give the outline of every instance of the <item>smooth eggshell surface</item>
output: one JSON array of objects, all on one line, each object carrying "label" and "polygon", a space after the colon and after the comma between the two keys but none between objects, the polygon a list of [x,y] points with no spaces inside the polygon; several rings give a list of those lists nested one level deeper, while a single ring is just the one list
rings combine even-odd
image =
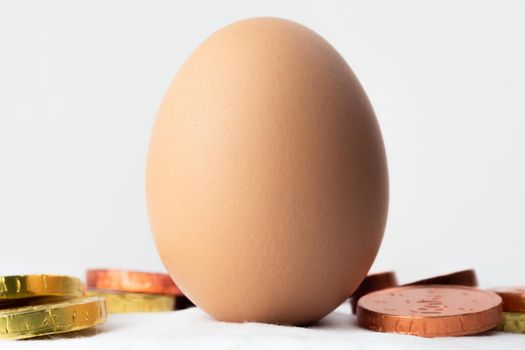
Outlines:
[{"label": "smooth eggshell surface", "polygon": [[160,256],[175,282],[194,303],[220,321],[253,321],[286,324],[308,324],[320,319],[348,298],[367,273],[376,255],[383,235],[388,205],[388,182],[385,152],[379,126],[367,97],[357,79],[345,61],[329,43],[308,28],[290,21],[272,18],[256,18],[238,22],[219,30],[198,47],[180,69],[168,90],[161,105],[150,143],[147,171],[147,193],[150,222]]}]

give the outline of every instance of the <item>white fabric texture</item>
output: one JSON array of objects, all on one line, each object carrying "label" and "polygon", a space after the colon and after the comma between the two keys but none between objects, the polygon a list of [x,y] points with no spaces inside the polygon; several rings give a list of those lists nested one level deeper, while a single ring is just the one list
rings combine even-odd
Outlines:
[{"label": "white fabric texture", "polygon": [[345,303],[317,325],[310,327],[297,327],[250,323],[239,324],[219,322],[214,320],[197,307],[179,311],[159,313],[115,314],[109,315],[108,322],[96,329],[40,339],[19,341],[0,341],[0,350],[16,349],[114,349],[149,349],[272,349],[401,349],[463,349],[467,350],[500,349],[525,349],[525,335],[493,332],[475,336],[439,338],[423,338],[404,335],[373,332],[357,327],[355,316],[351,315],[349,305]]}]

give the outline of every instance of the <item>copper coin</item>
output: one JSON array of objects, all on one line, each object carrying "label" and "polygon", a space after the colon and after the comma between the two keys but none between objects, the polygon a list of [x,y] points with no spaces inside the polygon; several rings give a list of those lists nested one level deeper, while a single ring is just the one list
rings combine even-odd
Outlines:
[{"label": "copper coin", "polygon": [[142,293],[170,295],[184,295],[175,284],[169,275],[160,273],[155,273],[123,270],[117,269],[97,269],[97,270],[87,270],[87,288],[90,289]]},{"label": "copper coin", "polygon": [[496,293],[502,297],[503,301],[503,311],[512,312],[525,312],[525,287],[510,287],[506,288],[496,288],[491,290]]},{"label": "copper coin", "polygon": [[500,322],[502,313],[501,298],[495,293],[465,286],[420,285],[391,288],[371,293],[364,296],[358,301],[357,317],[359,326],[376,331],[400,333],[426,337],[455,336],[477,334],[495,328]]},{"label": "copper coin", "polygon": [[397,286],[398,284],[395,272],[391,271],[386,272],[371,274],[365,277],[365,278],[354,292],[351,297],[350,301],[352,309],[352,313],[355,314],[356,312],[358,300],[364,295],[379,290]]},{"label": "copper coin", "polygon": [[415,285],[428,285],[432,284],[449,285],[459,285],[476,287],[478,285],[475,271],[472,269],[468,269],[444,275],[437,276],[425,279],[410,283],[404,284],[404,286]]}]

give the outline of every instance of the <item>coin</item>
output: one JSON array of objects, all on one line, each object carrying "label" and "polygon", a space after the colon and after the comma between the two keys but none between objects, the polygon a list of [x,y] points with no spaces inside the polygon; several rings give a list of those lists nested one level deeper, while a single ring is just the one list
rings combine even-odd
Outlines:
[{"label": "coin", "polygon": [[425,337],[453,336],[476,334],[495,328],[501,321],[501,297],[492,292],[466,286],[418,285],[412,286],[396,287],[374,292],[361,297],[358,303],[357,316],[358,324],[362,327],[376,331],[401,333]]},{"label": "coin", "polygon": [[425,279],[410,283],[405,284],[402,286],[417,285],[455,285],[459,285],[476,287],[478,285],[475,271],[472,269],[468,269],[444,275],[437,276]]},{"label": "coin", "polygon": [[105,322],[107,316],[104,299],[97,297],[80,297],[60,302],[14,308],[0,310],[0,338],[11,339],[20,339],[52,334],[74,331],[91,327]]},{"label": "coin", "polygon": [[136,293],[163,294],[164,295],[184,295],[175,284],[169,275],[160,273],[155,273],[131,271],[116,269],[100,269],[98,270],[87,270],[87,288],[91,289],[117,291]]},{"label": "coin", "polygon": [[36,296],[38,297],[33,297],[16,299],[12,299],[0,300],[0,310],[10,308],[14,308],[28,306],[60,302],[69,300],[76,297],[52,296]]},{"label": "coin", "polygon": [[503,311],[508,312],[525,312],[525,287],[498,287],[491,290],[501,296],[503,301]]},{"label": "coin", "polygon": [[351,297],[350,301],[352,309],[352,313],[355,315],[358,301],[362,296],[374,291],[388,288],[397,286],[398,284],[395,272],[391,271],[386,272],[371,274],[365,277],[365,278],[354,292]]},{"label": "coin", "polygon": [[517,312],[503,312],[502,316],[502,320],[498,328],[498,330],[505,332],[520,333],[525,333],[525,313]]},{"label": "coin", "polygon": [[148,312],[171,311],[175,309],[175,296],[140,293],[133,293],[111,292],[96,290],[89,290],[86,294],[94,296],[105,297],[108,313],[121,313],[144,312]]},{"label": "coin", "polygon": [[78,278],[66,276],[54,275],[37,274],[33,275],[0,276],[0,305],[4,305],[7,300],[48,296],[69,297],[75,297],[82,296],[84,292],[82,284]]}]

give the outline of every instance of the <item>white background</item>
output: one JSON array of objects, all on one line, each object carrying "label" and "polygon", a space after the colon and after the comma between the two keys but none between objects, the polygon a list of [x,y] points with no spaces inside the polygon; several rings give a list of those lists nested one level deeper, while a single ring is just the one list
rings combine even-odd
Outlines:
[{"label": "white background", "polygon": [[323,35],[347,60],[360,79],[375,108],[386,142],[391,184],[390,214],[385,237],[373,270],[395,269],[401,282],[470,267],[476,268],[482,286],[523,284],[525,191],[525,1],[265,1],[257,3],[245,1],[82,1],[0,1],[0,274],[40,272],[67,273],[82,276],[87,267],[120,267],[147,270],[164,270],[150,234],[145,203],[145,161],[151,128],[163,94],[180,65],[201,41],[223,25],[247,17],[269,15],[296,20]]}]

